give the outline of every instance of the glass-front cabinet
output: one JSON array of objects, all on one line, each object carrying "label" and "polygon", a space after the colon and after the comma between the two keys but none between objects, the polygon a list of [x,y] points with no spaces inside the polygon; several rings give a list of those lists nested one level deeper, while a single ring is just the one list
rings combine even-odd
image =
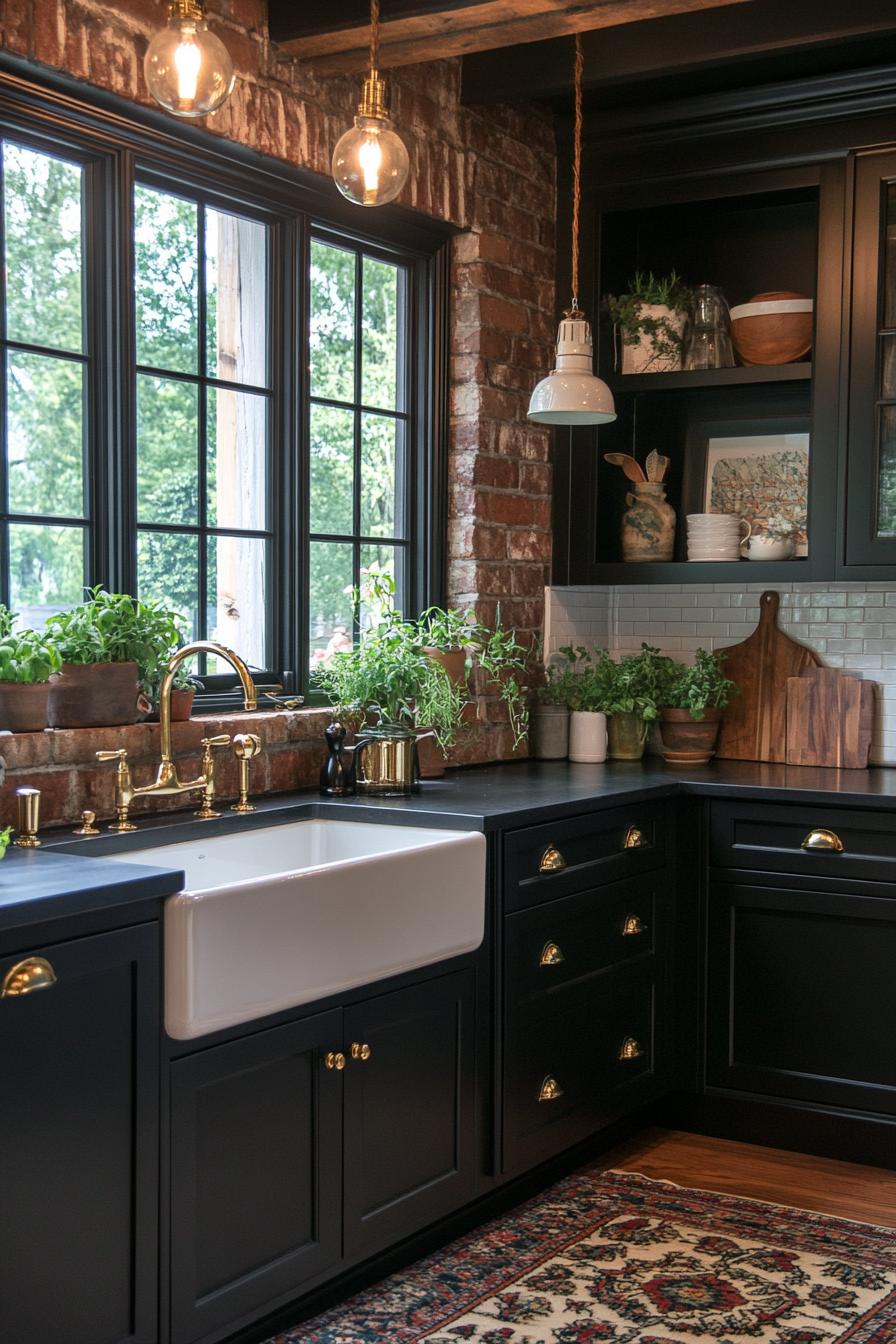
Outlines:
[{"label": "glass-front cabinet", "polygon": [[846,566],[896,565],[896,151],[859,156],[856,166],[849,393]]}]

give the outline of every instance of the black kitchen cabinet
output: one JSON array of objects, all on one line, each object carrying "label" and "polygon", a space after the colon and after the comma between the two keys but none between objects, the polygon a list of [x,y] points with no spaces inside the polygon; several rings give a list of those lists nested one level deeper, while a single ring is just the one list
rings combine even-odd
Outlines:
[{"label": "black kitchen cabinet", "polygon": [[211,1048],[173,1062],[171,1069],[171,1298],[172,1339],[177,1344],[204,1337],[300,1293],[302,1285],[341,1259],[342,1072],[326,1065],[342,1047],[342,1013],[334,1010]]},{"label": "black kitchen cabinet", "polygon": [[345,1253],[348,1261],[357,1261],[433,1222],[473,1198],[475,1181],[474,974],[470,969],[368,1000],[345,1011],[344,1038],[346,1042],[345,1097]]},{"label": "black kitchen cabinet", "polygon": [[221,1336],[302,1294],[305,1286],[396,1242],[468,1202],[475,1183],[474,972],[470,968],[263,1031],[174,1060],[171,1067],[171,1303],[173,1344]]},{"label": "black kitchen cabinet", "polygon": [[46,1344],[157,1344],[157,1279],[159,974],[157,925],[148,924],[29,949],[0,959],[0,980],[21,961],[38,956],[49,962],[56,982],[26,994],[0,997],[0,1057],[4,1064],[0,1105],[0,1146],[4,1211],[0,1248],[0,1338],[10,1343],[38,1338]]},{"label": "black kitchen cabinet", "polygon": [[848,566],[896,566],[896,151],[860,156],[856,164],[851,317],[847,476],[846,562]]},{"label": "black kitchen cabinet", "polygon": [[815,889],[785,883],[764,885],[745,876],[711,883],[709,892],[706,1086],[806,1105],[830,1106],[896,1117],[896,975],[896,897],[887,883],[878,896],[858,892],[826,880]]}]

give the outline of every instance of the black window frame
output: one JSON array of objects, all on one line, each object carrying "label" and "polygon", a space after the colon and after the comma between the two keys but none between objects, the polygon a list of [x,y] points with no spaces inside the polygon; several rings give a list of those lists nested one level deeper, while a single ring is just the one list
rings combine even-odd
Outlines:
[{"label": "black window frame", "polygon": [[[367,212],[344,201],[331,181],[99,90],[89,89],[64,76],[35,77],[32,66],[4,53],[0,57],[0,135],[85,164],[85,323],[93,365],[86,396],[89,541],[87,545],[87,579],[118,591],[135,591],[137,530],[136,491],[136,356],[132,314],[134,182],[139,181],[266,221],[271,226],[270,310],[272,404],[270,473],[272,557],[268,618],[272,637],[272,666],[259,681],[308,696],[309,629],[307,603],[309,440],[308,267],[312,235],[407,266],[408,442],[407,546],[410,557],[404,606],[410,612],[444,601],[446,512],[449,240],[458,231],[450,225],[394,205]],[[233,677],[210,677],[198,711],[214,712],[240,704]]]}]

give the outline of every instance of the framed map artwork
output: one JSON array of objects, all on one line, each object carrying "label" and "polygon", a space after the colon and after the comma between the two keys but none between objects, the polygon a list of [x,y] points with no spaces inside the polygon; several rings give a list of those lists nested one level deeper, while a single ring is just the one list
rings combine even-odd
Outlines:
[{"label": "framed map artwork", "polygon": [[737,514],[750,522],[754,530],[780,532],[789,527],[794,537],[797,557],[808,555],[807,525],[809,452],[810,435],[806,432],[783,432],[707,438],[706,443],[703,508],[705,512]]}]

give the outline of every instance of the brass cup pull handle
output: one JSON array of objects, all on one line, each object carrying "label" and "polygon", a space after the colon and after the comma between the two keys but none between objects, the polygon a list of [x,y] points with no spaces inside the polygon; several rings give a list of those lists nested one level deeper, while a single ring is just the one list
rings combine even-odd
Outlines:
[{"label": "brass cup pull handle", "polygon": [[623,1041],[618,1054],[618,1060],[623,1061],[633,1060],[644,1056],[644,1051],[637,1039],[631,1036],[627,1036]]},{"label": "brass cup pull handle", "polygon": [[346,1063],[346,1056],[341,1052],[335,1052],[331,1051],[326,1054],[324,1061],[325,1067],[329,1070],[341,1071],[345,1069]]},{"label": "brass cup pull handle", "polygon": [[623,843],[623,848],[628,849],[643,847],[648,843],[642,831],[634,826],[630,826],[627,831]]},{"label": "brass cup pull handle", "polygon": [[563,1091],[556,1078],[551,1075],[547,1075],[543,1080],[539,1092],[538,1099],[539,1103],[548,1102],[558,1099],[564,1095]]},{"label": "brass cup pull handle", "polygon": [[801,843],[801,847],[805,852],[810,850],[844,853],[844,844],[836,833],[828,829],[818,828],[809,832]]},{"label": "brass cup pull handle", "polygon": [[554,845],[549,845],[546,849],[541,857],[539,864],[539,873],[546,873],[561,871],[566,868],[567,863],[561,852]]},{"label": "brass cup pull handle", "polygon": [[557,943],[550,941],[545,943],[540,954],[539,965],[543,967],[550,966],[555,966],[563,962],[565,959],[564,953]]},{"label": "brass cup pull handle", "polygon": [[624,917],[621,932],[621,936],[628,937],[641,935],[647,931],[647,926],[637,914],[629,914]]},{"label": "brass cup pull handle", "polygon": [[51,988],[58,980],[53,967],[49,961],[41,957],[29,957],[13,965],[6,973],[0,985],[0,998],[19,997],[40,990]]},{"label": "brass cup pull handle", "polygon": [[359,1060],[363,1062],[371,1059],[372,1051],[370,1045],[366,1043],[352,1042],[350,1049],[352,1059]]}]

